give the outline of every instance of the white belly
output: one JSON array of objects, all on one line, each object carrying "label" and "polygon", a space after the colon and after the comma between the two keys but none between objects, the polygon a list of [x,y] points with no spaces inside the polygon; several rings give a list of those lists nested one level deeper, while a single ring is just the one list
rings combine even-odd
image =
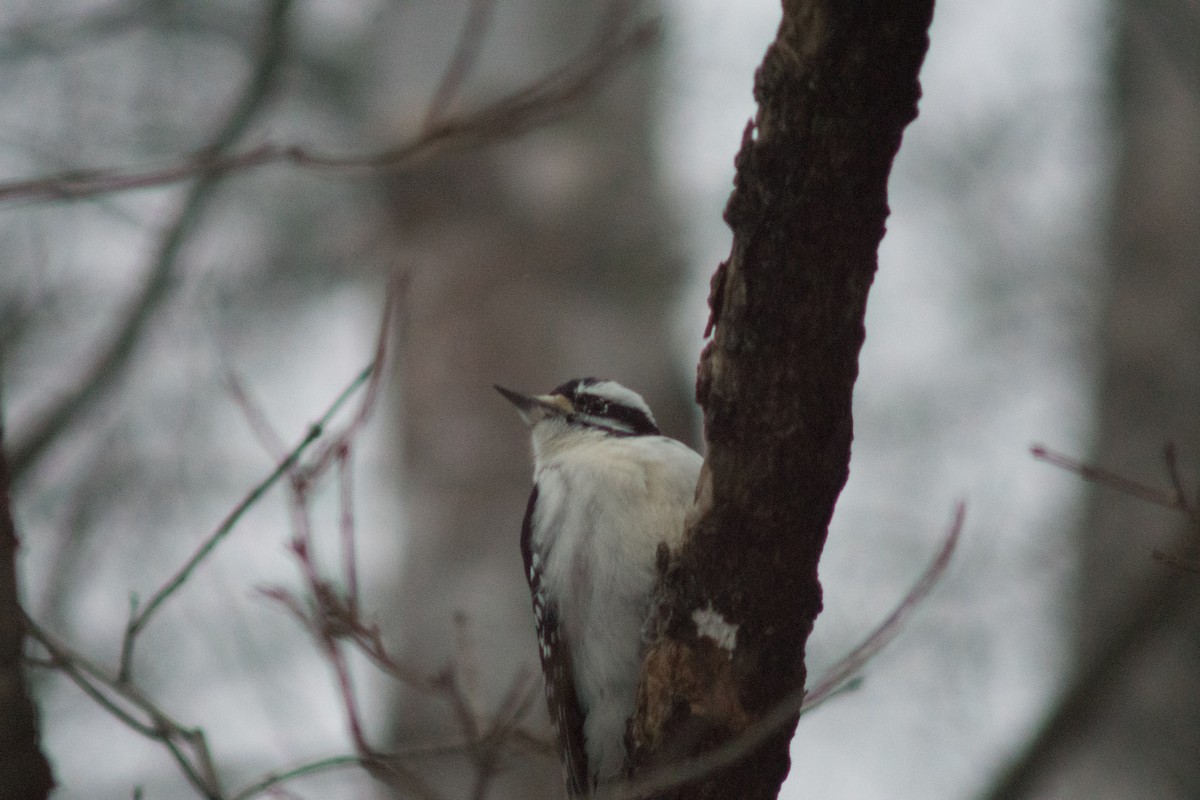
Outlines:
[{"label": "white belly", "polygon": [[684,445],[658,436],[608,439],[603,446],[564,449],[538,464],[536,479],[540,490],[534,530],[544,532],[544,540],[531,543],[544,559],[543,586],[549,595],[559,599],[560,633],[572,651],[575,687],[585,719],[585,744],[592,780],[603,781],[619,774],[625,758],[625,724],[633,712],[644,640],[643,631],[655,582],[656,551],[661,542],[675,548],[682,539],[685,515],[692,503],[702,458]]}]

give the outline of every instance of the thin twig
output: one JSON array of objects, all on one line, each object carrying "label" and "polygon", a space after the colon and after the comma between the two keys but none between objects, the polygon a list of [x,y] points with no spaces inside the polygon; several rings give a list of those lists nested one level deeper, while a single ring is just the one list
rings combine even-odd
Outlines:
[{"label": "thin twig", "polygon": [[360,624],[351,634],[356,646],[376,667],[412,688],[428,694],[440,694],[442,690],[436,678],[430,676],[418,669],[402,662],[391,655],[383,644],[380,632],[376,626],[367,627]]},{"label": "thin twig", "polygon": [[[385,292],[384,305],[377,333],[373,357],[374,363],[384,364],[389,341],[393,333],[397,315],[409,287],[409,274],[405,270],[397,269],[390,275]],[[382,373],[372,375],[364,393],[358,411],[346,435],[347,438],[352,438],[368,421],[377,404],[381,389]]]},{"label": "thin twig", "polygon": [[541,694],[540,681],[532,681],[533,671],[526,667],[517,672],[492,716],[490,724],[481,717],[481,727],[483,734],[472,750],[476,767],[476,778],[471,794],[472,800],[484,800],[493,779],[500,771],[499,760],[504,749],[513,743],[519,722],[533,705],[534,698]]},{"label": "thin twig", "polygon": [[1177,553],[1173,553],[1156,548],[1151,551],[1151,556],[1157,560],[1194,574],[1200,574],[1200,559],[1194,557],[1190,557]]},{"label": "thin twig", "polygon": [[[185,777],[203,796],[217,800],[222,797],[216,770],[202,731],[182,725],[142,692],[128,682],[113,677],[85,656],[60,642],[26,615],[24,621],[29,634],[49,654],[52,667],[62,672],[99,705],[131,729],[147,738],[163,745],[178,764]],[[108,693],[118,696],[146,717],[146,721],[141,720],[116,703]],[[184,752],[178,741],[187,746],[188,753]]]},{"label": "thin twig", "polygon": [[159,607],[184,584],[194,571],[233,529],[243,516],[279,479],[290,471],[310,445],[322,436],[327,425],[347,401],[372,375],[375,365],[371,364],[362,370],[338,396],[326,411],[309,429],[303,438],[275,468],[271,473],[251,489],[176,573],[154,594],[144,608],[131,614],[123,639],[119,675],[127,680],[136,636],[143,630]]},{"label": "thin twig", "polygon": [[557,744],[550,736],[542,736],[521,728],[516,728],[508,733],[508,741],[510,745],[517,747],[532,755],[543,758],[549,758],[557,760],[558,756]]},{"label": "thin twig", "polygon": [[484,712],[482,706],[479,657],[469,617],[463,611],[455,612],[453,619],[454,631],[454,663],[452,672],[453,684],[456,690],[464,729],[469,732],[469,737],[480,737],[484,729]]},{"label": "thin twig", "polygon": [[338,449],[337,468],[340,513],[339,518],[340,539],[342,546],[342,568],[346,584],[346,599],[351,613],[356,619],[360,612],[360,600],[357,567],[355,532],[355,518],[353,508],[353,471],[349,445]]},{"label": "thin twig", "polygon": [[1037,730],[1023,740],[1018,750],[1003,766],[978,796],[979,800],[1026,800],[1033,795],[1040,778],[1058,762],[1065,748],[1078,741],[1080,731],[1089,730],[1105,712],[1106,703],[1128,691],[1128,681],[1133,669],[1166,631],[1178,630],[1195,597],[1192,588],[1176,574],[1163,570],[1145,585],[1134,586],[1124,601],[1124,613],[1113,616],[1104,630],[1106,634],[1090,654],[1085,657],[1045,714]]},{"label": "thin twig", "polygon": [[144,0],[135,1],[98,10],[86,15],[73,14],[7,25],[0,40],[0,62],[8,65],[31,58],[46,58],[60,56],[71,48],[85,44],[93,48],[111,38],[125,34],[144,24],[149,3]]},{"label": "thin twig", "polygon": [[1169,442],[1164,445],[1163,456],[1165,468],[1171,485],[1180,503],[1186,511],[1188,503],[1188,498],[1179,468],[1176,448],[1173,443]]},{"label": "thin twig", "polygon": [[51,655],[48,660],[32,659],[26,661],[31,665],[61,671],[97,704],[132,730],[148,738],[157,738],[157,732],[153,727],[138,719],[115,702],[106,694],[94,685],[79,667],[77,662],[68,656],[62,655],[46,642],[34,626],[29,626],[30,636],[47,650]]},{"label": "thin twig", "polygon": [[356,754],[348,754],[311,761],[281,772],[273,772],[263,776],[231,796],[229,800],[248,800],[272,790],[284,783],[292,780],[338,769],[362,766],[362,758]]},{"label": "thin twig", "polygon": [[1193,523],[1197,528],[1197,532],[1200,533],[1200,486],[1195,489],[1195,495],[1190,495],[1185,487],[1179,466],[1177,450],[1173,443],[1169,442],[1164,446],[1163,457],[1169,480],[1178,500],[1178,506],[1191,518]]},{"label": "thin twig", "polygon": [[[1171,491],[1163,491],[1104,469],[1086,464],[1062,454],[1051,452],[1037,444],[1030,449],[1034,457],[1077,474],[1085,480],[1105,486],[1149,503],[1182,513],[1187,520],[1194,535],[1200,536],[1200,488],[1196,489],[1199,497],[1193,502],[1185,486],[1179,468],[1176,449],[1172,443],[1167,443],[1163,452],[1164,464]],[[1200,565],[1191,557],[1180,554],[1169,554],[1155,549],[1152,554],[1156,559],[1193,572],[1200,572]]]},{"label": "thin twig", "polygon": [[[1039,727],[979,797],[988,800],[1012,800],[1029,797],[1036,781],[1056,761],[1066,743],[1092,723],[1104,699],[1117,693],[1120,681],[1127,676],[1131,664],[1143,656],[1162,631],[1178,625],[1178,614],[1190,606],[1183,600],[1188,590],[1178,575],[1163,572],[1152,576],[1149,585],[1136,588],[1123,604],[1125,613],[1116,615],[1105,628],[1106,634],[1081,663]],[[1183,512],[1194,526],[1200,526],[1200,503],[1190,502],[1179,471],[1175,447],[1168,443],[1163,452],[1171,492],[1165,492],[1036,445],[1030,449],[1035,458],[1075,473],[1083,478],[1153,504]],[[1191,571],[1200,571],[1200,564],[1186,557],[1154,549],[1154,558]]]},{"label": "thin twig", "polygon": [[485,737],[495,739],[507,737],[509,732],[515,730],[542,692],[540,677],[527,663],[521,667],[514,676],[505,695],[497,706],[492,718],[491,726],[486,732]]},{"label": "thin twig", "polygon": [[476,64],[493,17],[494,0],[471,0],[466,20],[460,30],[457,42],[447,67],[429,103],[422,131],[427,132],[432,130],[459,91],[462,85]]},{"label": "thin twig", "polygon": [[249,389],[229,363],[224,366],[225,380],[235,403],[239,407],[253,434],[261,446],[275,462],[279,462],[286,458],[287,449],[282,438],[272,425],[258,402],[251,394]]},{"label": "thin twig", "polygon": [[347,726],[356,751],[365,758],[376,758],[375,750],[368,743],[362,723],[348,663],[336,639],[327,633],[323,637],[327,656],[334,669],[342,699]]},{"label": "thin twig", "polygon": [[1157,489],[1102,468],[1086,464],[1064,454],[1052,451],[1040,445],[1034,445],[1029,449],[1034,458],[1074,473],[1088,481],[1099,484],[1163,507],[1175,510],[1187,510],[1186,497]]},{"label": "thin twig", "polygon": [[[262,776],[230,796],[228,800],[246,800],[267,792],[288,781],[331,770],[349,767],[366,767],[366,760],[355,752],[308,761],[283,771],[273,771]],[[399,763],[424,758],[440,758],[464,753],[469,747],[461,738],[448,741],[404,748],[400,750],[374,754],[371,761]]]}]

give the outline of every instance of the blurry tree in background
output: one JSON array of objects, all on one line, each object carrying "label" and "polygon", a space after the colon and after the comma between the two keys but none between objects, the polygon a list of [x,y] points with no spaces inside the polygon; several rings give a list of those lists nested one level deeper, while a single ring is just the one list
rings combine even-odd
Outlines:
[{"label": "blurry tree in background", "polygon": [[[684,440],[693,439],[687,401],[690,383],[668,341],[683,273],[654,151],[660,53],[642,54],[609,86],[565,122],[500,148],[470,154],[387,182],[403,263],[412,265],[398,372],[398,450],[403,456],[401,484],[406,518],[404,567],[393,625],[404,653],[432,668],[455,654],[453,614],[462,615],[459,632],[482,663],[469,680],[479,710],[494,709],[522,671],[540,688],[528,590],[516,542],[531,481],[526,428],[491,387],[494,382],[540,393],[572,377],[614,376],[644,392],[664,429]],[[473,12],[503,16],[487,34],[476,71],[490,82],[511,83],[547,71],[589,45],[613,11],[609,3],[524,0]],[[401,76],[418,60],[421,43],[440,27],[450,34],[458,21],[440,0],[394,6],[383,25]],[[504,764],[490,797],[559,797],[562,771],[553,758]],[[408,692],[397,700],[396,741],[443,740],[451,731],[442,705]],[[467,796],[481,776],[468,758],[445,759],[431,781],[453,796]],[[546,718],[538,687],[532,717]]]},{"label": "blurry tree in background", "polygon": [[[1108,279],[1099,333],[1095,436],[1088,463],[1147,485],[1170,490],[1170,474],[1162,456],[1164,443],[1175,445],[1184,489],[1194,499],[1200,495],[1200,417],[1195,412],[1200,393],[1200,6],[1186,0],[1117,3],[1117,32],[1112,52],[1112,115],[1118,147],[1109,202]],[[1103,485],[1090,485],[1078,535],[1081,558],[1078,606],[1077,672],[1045,726],[989,796],[994,798],[1081,797],[1162,800],[1200,797],[1200,581],[1196,575],[1151,557],[1152,550],[1195,555],[1200,544],[1196,522]]]},{"label": "blurry tree in background", "polygon": [[[1115,121],[1119,129],[1108,238],[1110,281],[1101,330],[1096,436],[1089,461],[1155,486],[1169,486],[1169,474],[1160,454],[1168,441],[1176,447],[1186,492],[1200,498],[1200,362],[1200,4],[1187,0],[1165,0],[1151,3],[1123,2],[1118,5],[1119,31],[1113,52]],[[1200,577],[1148,556],[1151,548],[1166,552],[1200,553],[1200,530],[1176,515],[1094,486],[1078,532],[1082,557],[1080,662],[1097,666],[1087,690],[1095,707],[1079,719],[1079,732],[1069,737],[1062,767],[1051,771],[1053,785],[1084,795],[1163,800],[1200,797],[1200,605]]]}]

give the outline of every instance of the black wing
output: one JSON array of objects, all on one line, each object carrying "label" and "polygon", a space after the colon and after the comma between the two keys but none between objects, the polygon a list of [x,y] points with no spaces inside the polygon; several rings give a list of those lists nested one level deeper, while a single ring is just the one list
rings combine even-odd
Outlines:
[{"label": "black wing", "polygon": [[588,768],[583,733],[583,717],[572,676],[572,662],[569,642],[560,635],[559,615],[557,607],[544,595],[541,584],[541,569],[545,562],[545,554],[533,550],[531,525],[539,489],[535,485],[529,499],[521,533],[521,549],[530,588],[549,713],[556,730],[561,760],[564,768],[568,792],[571,797],[583,797],[589,794]]}]

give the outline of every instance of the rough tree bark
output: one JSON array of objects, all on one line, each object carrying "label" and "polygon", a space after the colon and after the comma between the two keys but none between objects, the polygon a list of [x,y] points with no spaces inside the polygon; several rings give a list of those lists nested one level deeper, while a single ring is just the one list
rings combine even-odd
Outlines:
[{"label": "rough tree bark", "polygon": [[[669,565],[664,558],[656,641],[647,655],[637,713],[632,725],[634,779],[652,776],[656,768],[754,733],[756,721],[769,720],[769,731],[750,750],[688,784],[665,788],[654,797],[721,798],[774,798],[789,768],[788,748],[805,679],[804,647],[822,602],[816,568],[836,500],[847,478],[852,434],[851,399],[864,332],[863,317],[887,214],[887,178],[905,126],[916,117],[919,72],[927,47],[933,0],[906,3],[785,0],[782,24],[756,76],[757,119],[746,130],[726,219],[735,233],[731,256],[714,275],[711,300],[714,334],[699,367],[697,397],[704,409],[708,451],[685,548]],[[775,722],[781,708],[787,721]]]},{"label": "rough tree bark", "polygon": [[41,751],[35,707],[28,693],[22,662],[25,628],[18,598],[15,561],[18,547],[18,538],[10,507],[8,463],[3,446],[3,429],[0,425],[0,797],[15,800],[42,800],[48,796],[54,784],[49,763]]}]

